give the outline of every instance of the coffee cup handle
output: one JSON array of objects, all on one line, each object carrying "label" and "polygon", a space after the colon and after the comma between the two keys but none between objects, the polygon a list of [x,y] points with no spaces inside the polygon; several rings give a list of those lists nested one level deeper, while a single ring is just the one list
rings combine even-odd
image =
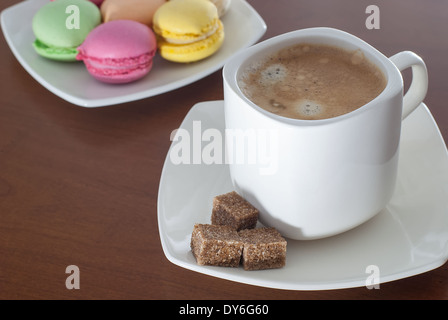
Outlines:
[{"label": "coffee cup handle", "polygon": [[426,95],[428,88],[428,75],[426,66],[423,60],[416,54],[410,51],[405,51],[396,54],[389,58],[401,72],[402,71],[412,66],[412,81],[408,90],[403,97],[403,104],[402,119],[404,119],[421,104]]}]

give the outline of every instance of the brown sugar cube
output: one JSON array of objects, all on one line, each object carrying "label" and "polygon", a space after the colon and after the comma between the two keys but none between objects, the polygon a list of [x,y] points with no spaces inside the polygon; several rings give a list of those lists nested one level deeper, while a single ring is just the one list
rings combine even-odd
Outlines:
[{"label": "brown sugar cube", "polygon": [[284,266],[286,262],[286,248],[287,242],[275,228],[260,228],[256,229],[248,229],[240,231],[239,234],[244,244],[242,256],[242,263],[245,270],[259,270],[276,268],[280,268]]},{"label": "brown sugar cube", "polygon": [[190,246],[193,254],[196,259],[198,265],[220,266],[233,267],[238,267],[240,262],[243,246],[238,234],[235,230],[228,226],[223,226],[204,224],[195,224],[192,234]]},{"label": "brown sugar cube", "polygon": [[238,231],[244,229],[255,227],[258,219],[258,210],[236,192],[232,190],[232,192],[217,196],[213,200],[213,206],[211,219],[212,225],[227,225],[232,227]]}]

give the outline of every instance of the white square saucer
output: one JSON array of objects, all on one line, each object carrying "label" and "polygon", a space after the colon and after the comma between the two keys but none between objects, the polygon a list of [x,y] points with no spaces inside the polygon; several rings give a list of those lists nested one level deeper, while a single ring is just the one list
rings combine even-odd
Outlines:
[{"label": "white square saucer", "polygon": [[[227,164],[173,164],[168,153],[160,181],[158,201],[158,218],[160,237],[164,253],[169,261],[181,267],[212,276],[252,285],[289,290],[323,290],[366,286],[370,273],[369,265],[377,267],[380,283],[401,279],[432,270],[444,264],[448,256],[448,156],[446,146],[435,122],[426,105],[422,104],[403,122],[398,177],[395,193],[388,206],[372,219],[357,228],[339,235],[319,240],[307,241],[288,240],[286,267],[279,269],[256,271],[246,271],[242,268],[229,268],[197,265],[190,249],[191,232],[195,223],[210,223],[213,197],[233,190]],[[198,103],[190,111],[180,127],[193,134],[193,121],[200,121],[202,132],[210,127],[224,132],[224,121],[223,100]]]}]

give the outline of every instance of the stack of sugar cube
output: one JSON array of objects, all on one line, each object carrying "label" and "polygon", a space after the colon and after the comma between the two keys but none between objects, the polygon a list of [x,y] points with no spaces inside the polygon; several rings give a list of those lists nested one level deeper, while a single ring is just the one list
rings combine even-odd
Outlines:
[{"label": "stack of sugar cube", "polygon": [[266,227],[256,228],[259,211],[236,192],[231,192],[214,197],[211,224],[195,224],[191,238],[191,250],[199,265],[238,267],[242,263],[244,270],[260,270],[284,267],[286,260],[286,241],[275,228]]}]

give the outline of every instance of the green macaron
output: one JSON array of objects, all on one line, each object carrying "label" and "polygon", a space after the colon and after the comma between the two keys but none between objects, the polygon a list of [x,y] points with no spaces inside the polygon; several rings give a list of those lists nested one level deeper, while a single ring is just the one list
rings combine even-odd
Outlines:
[{"label": "green macaron", "polygon": [[39,55],[49,59],[63,61],[76,61],[76,56],[78,52],[77,47],[81,45],[91,30],[92,30],[101,23],[101,14],[99,8],[91,2],[86,0],[59,0],[48,3],[40,8],[33,18],[32,27],[36,39],[33,44],[34,48]]}]

